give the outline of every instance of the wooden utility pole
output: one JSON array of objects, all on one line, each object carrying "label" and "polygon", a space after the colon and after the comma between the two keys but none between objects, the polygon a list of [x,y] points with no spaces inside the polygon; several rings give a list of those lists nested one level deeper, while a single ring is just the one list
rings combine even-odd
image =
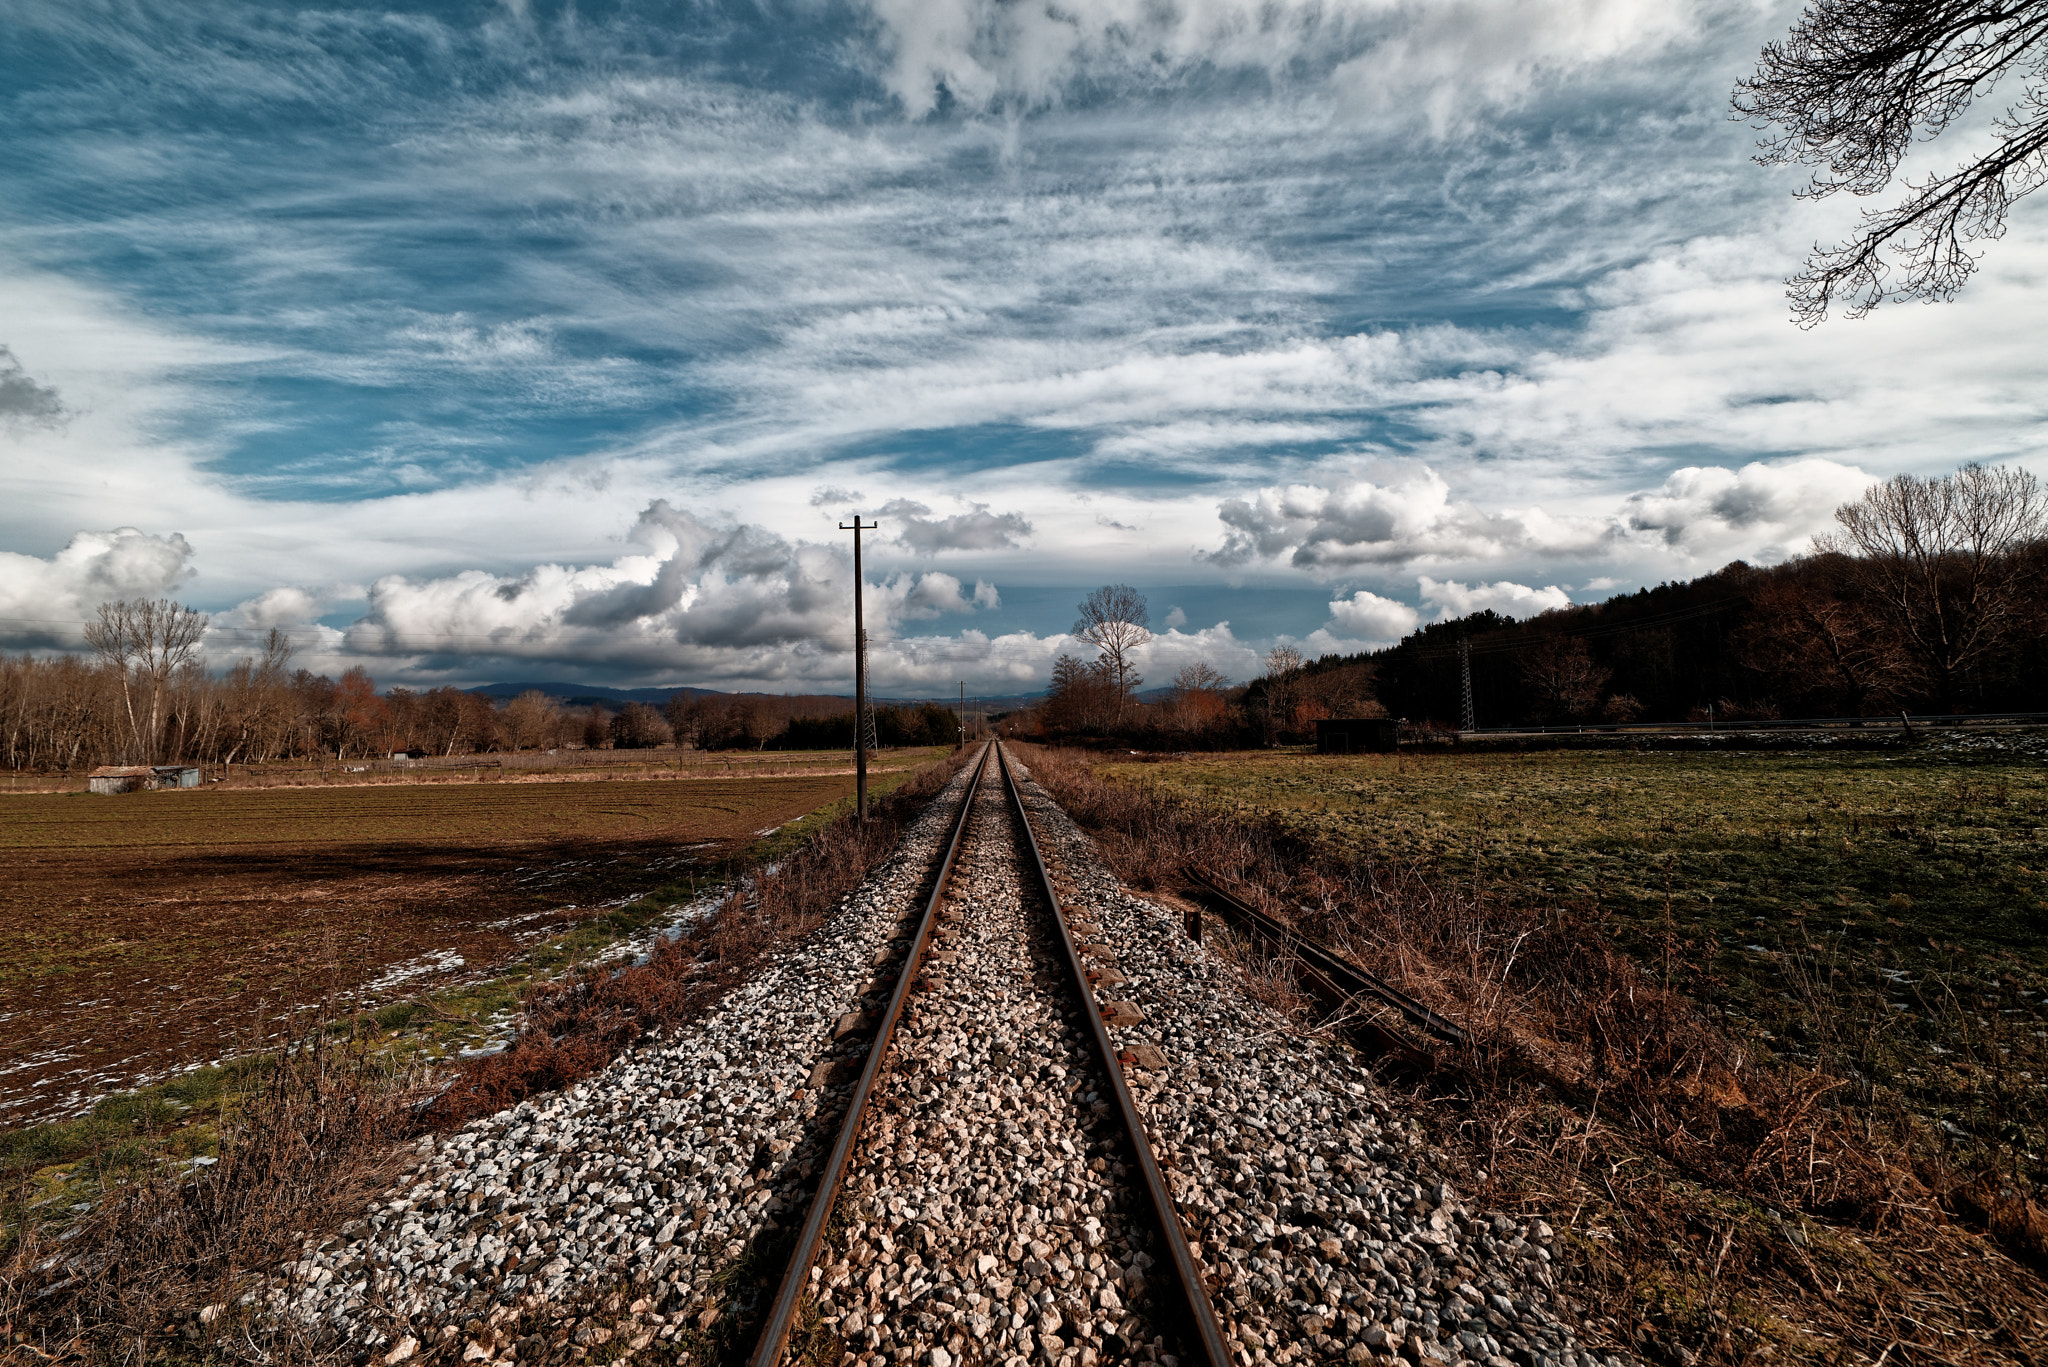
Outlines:
[{"label": "wooden utility pole", "polygon": [[867,814],[867,696],[866,643],[863,612],[864,586],[861,551],[861,531],[877,529],[878,523],[863,524],[858,514],[853,524],[839,524],[839,529],[854,531],[853,561],[855,576],[854,596],[856,709],[854,719],[854,740],[858,817],[863,822]]}]

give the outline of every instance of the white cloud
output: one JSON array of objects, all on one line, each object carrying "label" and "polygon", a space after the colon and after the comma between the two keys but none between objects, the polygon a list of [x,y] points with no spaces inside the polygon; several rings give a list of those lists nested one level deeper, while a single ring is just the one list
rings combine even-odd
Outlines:
[{"label": "white cloud", "polygon": [[317,589],[300,586],[279,586],[252,597],[213,617],[213,626],[245,633],[265,632],[271,628],[294,628],[310,624],[340,604],[365,599],[366,591],[358,585],[335,585]]},{"label": "white cloud", "polygon": [[[1134,654],[1148,688],[1168,685],[1176,672],[1186,664],[1206,663],[1226,676],[1241,682],[1256,676],[1261,667],[1259,650],[1235,637],[1227,620],[1192,633],[1173,628],[1156,634]],[[1070,653],[1091,659],[1094,651],[1084,645],[1070,645]]]},{"label": "white cloud", "polygon": [[980,551],[1015,548],[1033,531],[1031,523],[1018,513],[991,514],[986,503],[971,503],[966,512],[943,518],[929,518],[930,507],[913,500],[900,498],[883,505],[881,516],[891,519],[890,527],[896,528],[892,538],[922,556],[950,550]]},{"label": "white cloud", "polygon": [[129,526],[109,531],[78,531],[60,551],[48,558],[0,551],[0,643],[18,646],[77,646],[82,623],[92,619],[99,604],[115,600],[155,598],[174,591],[188,576],[194,549],[181,534],[153,535]]},{"label": "white cloud", "polygon": [[1376,7],[1399,16],[1384,37],[1338,67],[1333,77],[1355,116],[1390,128],[1421,122],[1439,139],[1468,129],[1487,115],[1518,108],[1540,91],[1570,76],[1625,59],[1642,61],[1695,34],[1698,6],[1666,0],[1438,0],[1397,2]]},{"label": "white cloud", "polygon": [[1420,561],[1476,561],[1535,551],[1583,554],[1597,549],[1610,533],[1596,522],[1552,516],[1540,510],[1494,512],[1451,500],[1449,484],[1432,468],[1408,467],[1383,484],[1360,478],[1331,487],[1307,483],[1261,490],[1249,498],[1225,500],[1218,513],[1227,530],[1223,547],[1204,556],[1219,565],[1239,566],[1257,559],[1284,556],[1295,566],[1323,576],[1366,565],[1397,565]]},{"label": "white cloud", "polygon": [[1425,114],[1438,131],[1469,120],[1474,112],[1516,106],[1545,81],[1629,56],[1655,52],[1692,30],[1691,5],[1640,0],[1438,0],[1198,0],[1166,7],[1141,0],[1096,0],[1084,6],[1006,4],[996,0],[867,0],[880,26],[886,65],[884,81],[911,119],[931,113],[942,92],[972,109],[1056,103],[1074,81],[1158,84],[1201,70],[1255,70],[1276,78],[1335,69],[1336,84],[1354,94],[1365,116]]},{"label": "white cloud", "polygon": [[1571,600],[1565,590],[1554,585],[1539,589],[1507,581],[1469,586],[1457,581],[1437,581],[1425,576],[1418,579],[1420,595],[1424,603],[1437,608],[1438,620],[1448,620],[1487,610],[1518,619],[1534,616],[1542,612],[1570,606]]},{"label": "white cloud", "polygon": [[[657,671],[703,681],[800,687],[843,684],[852,642],[850,560],[846,547],[787,540],[753,524],[711,522],[658,500],[647,506],[628,536],[640,549],[605,564],[542,564],[515,575],[474,569],[428,578],[386,576],[369,587],[367,611],[341,636],[340,649],[354,656],[396,662],[401,670],[443,669],[448,658],[546,662],[640,674]],[[985,579],[969,588],[953,574],[900,572],[866,587],[865,608],[872,649],[893,661],[876,676],[914,683],[923,663],[950,657],[934,639],[904,636],[903,625],[1000,607],[1000,592]],[[987,667],[1006,671],[1026,652],[1015,637],[999,647],[971,630],[958,638],[961,650]],[[318,603],[304,590],[286,590],[251,601],[244,616],[306,614]]]},{"label": "white cloud", "polygon": [[1757,558],[1778,562],[1806,548],[1813,535],[1830,527],[1835,508],[1858,497],[1875,481],[1864,471],[1818,457],[1771,464],[1753,462],[1736,471],[1718,467],[1686,467],[1670,474],[1659,489],[1630,495],[1625,504],[1627,522],[1633,530],[1655,534],[1671,546],[1727,545],[1739,541],[1749,544]]},{"label": "white cloud", "polygon": [[[1809,549],[1812,536],[1831,527],[1834,509],[1861,494],[1873,478],[1856,467],[1821,458],[1799,458],[1739,467],[1688,466],[1672,472],[1654,489],[1602,496],[1555,486],[1564,509],[1533,506],[1499,509],[1452,497],[1450,484],[1432,468],[1411,467],[1379,484],[1364,478],[1269,488],[1220,504],[1217,515],[1226,528],[1223,546],[1198,557],[1230,568],[1277,558],[1322,578],[1359,568],[1600,560],[1636,566],[1718,563],[1738,556],[1772,564]],[[1589,587],[1612,588],[1624,581],[1612,575],[1598,577]],[[1484,470],[1474,472],[1475,483],[1489,482]]]},{"label": "white cloud", "polygon": [[1329,604],[1331,621],[1350,636],[1384,645],[1397,640],[1415,630],[1420,617],[1415,608],[1361,589],[1346,598],[1339,598]]},{"label": "white cloud", "polygon": [[964,614],[1000,605],[1000,598],[994,586],[986,581],[978,581],[972,594],[967,594],[961,581],[948,573],[933,571],[918,575],[899,573],[882,586],[882,596],[890,609],[886,615],[888,619],[919,620],[935,618],[943,614]]},{"label": "white cloud", "polygon": [[1171,630],[1186,626],[1187,618],[1185,611],[1177,605],[1170,607],[1163,620],[1163,625]]},{"label": "white cloud", "polygon": [[527,364],[546,358],[551,350],[546,324],[535,320],[512,321],[490,326],[479,325],[460,313],[448,316],[425,318],[397,332],[396,337],[436,358],[471,366]]}]

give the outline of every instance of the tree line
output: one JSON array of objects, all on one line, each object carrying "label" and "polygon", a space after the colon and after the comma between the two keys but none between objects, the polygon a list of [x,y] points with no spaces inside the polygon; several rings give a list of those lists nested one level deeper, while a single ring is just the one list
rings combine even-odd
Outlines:
[{"label": "tree line", "polygon": [[[206,618],[180,604],[157,600],[105,604],[86,633],[93,655],[0,656],[0,765],[16,770],[75,771],[107,764],[252,763],[293,759],[444,755],[563,749],[636,749],[674,746],[710,750],[852,747],[852,701],[828,696],[703,695],[680,689],[663,703],[573,706],[535,689],[503,701],[450,686],[423,690],[395,687],[380,693],[368,671],[354,667],[335,679],[293,666],[290,640],[274,629],[258,652],[219,672],[208,671],[198,652]],[[949,744],[958,738],[958,720],[948,708],[926,705],[874,709],[883,746]]]},{"label": "tree line", "polygon": [[1267,654],[1262,675],[1236,688],[1205,663],[1184,667],[1162,699],[1143,704],[1131,692],[1142,680],[1114,655],[1143,642],[1144,602],[1121,585],[1090,596],[1097,608],[1114,599],[1127,620],[1093,661],[1064,655],[1055,663],[1045,704],[1012,726],[1053,736],[1111,736],[1130,744],[1198,748],[1306,742],[1321,718],[1389,716],[1448,729],[1461,725],[1468,659],[1475,723],[1486,726],[2048,710],[2048,502],[2034,476],[2022,470],[1969,465],[1945,477],[1897,476],[1837,509],[1835,533],[1818,538],[1812,552],[1771,568],[1735,562],[1707,575],[1517,620],[1488,611],[1427,625],[1386,650],[1307,661],[1284,644]]},{"label": "tree line", "polygon": [[1428,626],[1390,649],[1312,667],[1371,670],[1375,696],[1392,714],[1453,724],[1460,720],[1461,648],[1469,650],[1476,719],[1480,726],[1946,713],[2048,710],[2048,501],[2031,473],[1972,465],[1942,477],[1897,476],[1837,510],[1835,534],[1818,538],[1812,552],[1771,568],[1735,562],[1705,576],[1515,622],[1486,613]]}]

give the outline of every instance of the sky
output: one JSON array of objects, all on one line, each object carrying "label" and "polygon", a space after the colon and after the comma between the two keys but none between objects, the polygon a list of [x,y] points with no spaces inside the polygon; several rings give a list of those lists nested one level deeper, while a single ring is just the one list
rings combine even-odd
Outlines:
[{"label": "sky", "polygon": [[[0,459],[0,649],[71,650],[100,602],[167,595],[209,613],[208,661],[223,668],[278,626],[311,669],[367,668],[382,687],[524,679],[799,692],[851,690],[851,515],[863,514],[865,601],[878,692],[1004,694],[1042,688],[1091,587],[1128,582],[1150,603],[1149,685],[1199,659],[1244,682],[1275,643],[1316,654],[1372,649],[1430,621],[1487,607],[1519,617],[1721,567],[1793,557],[1873,480],[1984,460],[2048,472],[2047,208],[2023,201],[1961,299],[1794,328],[1782,287],[1813,243],[1839,239],[1861,205],[1795,200],[1799,171],[1753,164],[1755,130],[1728,118],[1729,92],[1799,7],[1725,0],[741,0],[323,5],[0,0]],[[1907,169],[1953,164],[1982,125],[1923,148]]]}]

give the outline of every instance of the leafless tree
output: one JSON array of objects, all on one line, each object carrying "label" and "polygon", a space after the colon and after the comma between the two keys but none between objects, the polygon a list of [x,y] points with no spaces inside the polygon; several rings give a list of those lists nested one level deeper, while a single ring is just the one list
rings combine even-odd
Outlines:
[{"label": "leafless tree", "polygon": [[1815,247],[1804,271],[1787,282],[1795,319],[1804,328],[1819,323],[1839,295],[1857,318],[1887,299],[1951,300],[1977,267],[1969,243],[2001,237],[2011,204],[2048,178],[2048,0],[1813,0],[1785,41],[1766,45],[1756,75],[1738,84],[1732,102],[1737,115],[1780,130],[1761,139],[1759,162],[1817,167],[1801,198],[1819,199],[1843,190],[1864,197],[1886,189],[1912,144],[1941,134],[2002,79],[2017,73],[2026,83],[2018,99],[1996,120],[1995,146],[1952,172],[1912,184],[1898,205],[1865,213],[1856,236],[1834,248]]},{"label": "leafless tree", "polygon": [[561,725],[561,708],[552,698],[539,690],[526,690],[509,701],[503,709],[501,725],[507,740],[514,750],[550,745],[554,742]]},{"label": "leafless tree", "polygon": [[1284,729],[1290,725],[1305,662],[1301,652],[1295,647],[1280,645],[1269,650],[1264,661],[1266,667],[1265,716],[1268,744],[1275,743]]},{"label": "leafless tree", "polygon": [[1184,665],[1176,672],[1166,714],[1172,729],[1192,734],[1200,734],[1221,729],[1228,721],[1228,704],[1224,695],[1230,680],[1205,661]]},{"label": "leafless tree", "polygon": [[1874,595],[1864,592],[1862,567],[1846,555],[1824,554],[1793,562],[1765,581],[1750,595],[1751,617],[1738,631],[1735,643],[1744,662],[1760,670],[1808,707],[1819,697],[1820,706],[1862,716],[1869,708],[1891,711],[1908,695],[1915,662],[1907,656],[1892,617]]},{"label": "leafless tree", "polygon": [[[102,660],[119,675],[131,738],[143,762],[154,762],[159,758],[168,691],[174,673],[195,659],[208,618],[182,605],[161,599],[132,601],[124,600],[99,605],[97,620],[85,626],[84,638]],[[136,692],[147,691],[146,711],[139,708]]]},{"label": "leafless tree", "polygon": [[1532,690],[1544,720],[1579,719],[1591,714],[1612,671],[1593,660],[1584,641],[1576,637],[1548,636],[1527,647],[1520,662],[1521,675]]},{"label": "leafless tree", "polygon": [[2032,552],[2048,532],[2048,500],[2033,474],[2011,467],[1990,468],[1971,463],[1951,475],[1928,479],[1902,474],[1869,489],[1862,498],[1836,510],[1843,532],[1817,543],[1823,550],[1859,553],[1853,567],[1893,621],[1906,646],[1924,667],[1940,706],[1954,707],[1966,672],[1999,647],[2032,611],[2039,591]]},{"label": "leafless tree", "polygon": [[1175,674],[1173,685],[1176,693],[1184,695],[1201,692],[1219,693],[1229,686],[1229,679],[1205,661],[1184,665]]},{"label": "leafless tree", "polygon": [[622,749],[653,748],[670,744],[674,737],[673,729],[658,709],[640,702],[628,702],[610,724],[614,747]]},{"label": "leafless tree", "polygon": [[1121,722],[1127,696],[1143,682],[1132,666],[1133,653],[1151,639],[1146,599],[1131,586],[1118,584],[1104,586],[1089,594],[1078,606],[1080,616],[1072,631],[1077,638],[1096,647],[1112,677],[1117,693],[1117,719]]}]

